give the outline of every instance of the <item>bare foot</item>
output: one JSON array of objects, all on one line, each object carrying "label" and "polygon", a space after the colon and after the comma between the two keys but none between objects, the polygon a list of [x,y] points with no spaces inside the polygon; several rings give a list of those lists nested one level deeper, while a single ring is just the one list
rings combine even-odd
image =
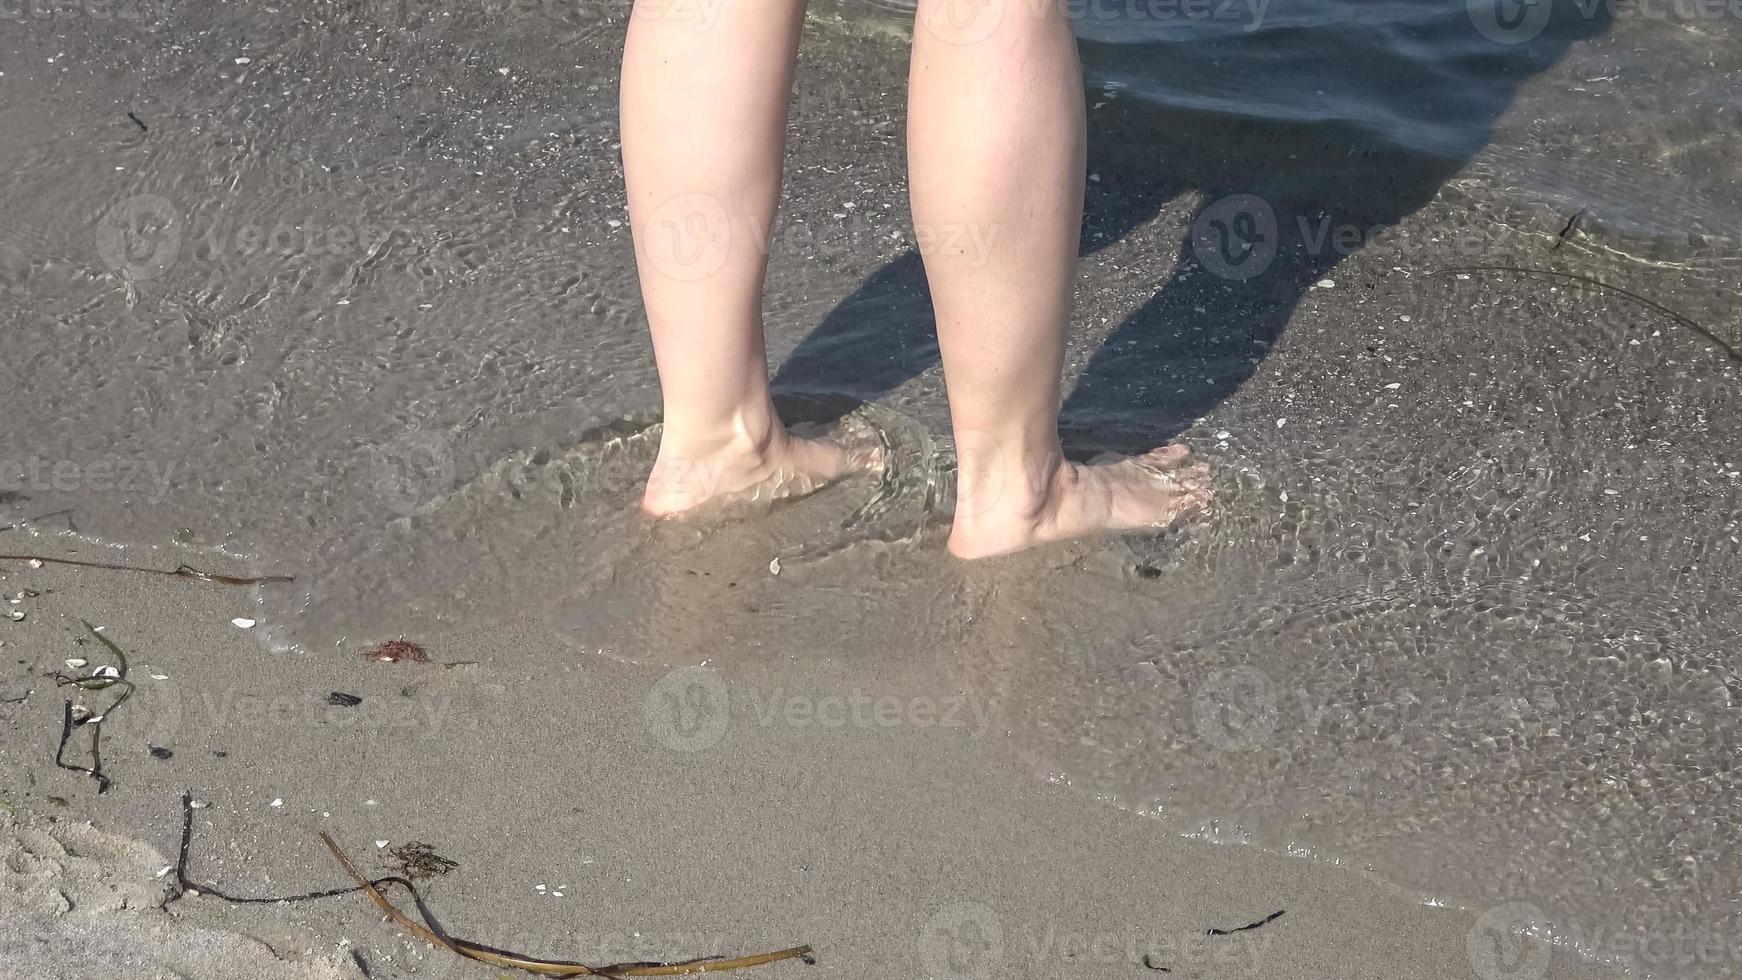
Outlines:
[{"label": "bare foot", "polygon": [[1181,444],[1170,444],[1134,458],[1107,454],[1086,465],[1061,460],[1026,492],[1001,493],[978,514],[958,514],[947,546],[952,554],[969,560],[1011,553],[1045,543],[1061,541],[1102,532],[1166,526],[1187,515],[1207,508],[1211,497],[1209,466],[1190,462],[1188,448]]},{"label": "bare foot", "polygon": [[867,449],[850,450],[828,440],[797,437],[783,428],[778,428],[758,444],[746,442],[702,453],[684,455],[662,448],[648,481],[641,504],[644,513],[661,518],[677,516],[714,501],[750,503],[808,495],[853,473],[876,471],[881,465],[880,453]]}]

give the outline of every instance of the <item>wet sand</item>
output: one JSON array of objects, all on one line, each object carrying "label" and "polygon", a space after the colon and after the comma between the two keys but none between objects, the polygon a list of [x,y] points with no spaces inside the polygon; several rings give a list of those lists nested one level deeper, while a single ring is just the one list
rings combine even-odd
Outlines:
[{"label": "wet sand", "polygon": [[[1182,976],[1537,978],[1588,974],[1569,948],[1636,962],[1660,976],[1725,976],[1739,957],[1734,836],[1738,525],[1732,240],[1590,215],[1569,232],[1572,204],[1506,169],[1512,143],[1466,166],[1407,154],[1348,130],[1167,110],[1097,91],[1082,306],[1069,346],[1071,449],[1084,454],[1184,434],[1221,474],[1218,514],[1175,533],[1097,542],[964,569],[942,553],[952,452],[902,191],[899,40],[819,12],[808,35],[768,303],[770,352],[786,390],[833,393],[805,411],[883,434],[897,468],[747,520],[653,529],[633,516],[633,487],[657,431],[614,151],[613,81],[622,14],[367,5],[300,12],[174,12],[141,34],[74,17],[8,35],[0,162],[14,178],[0,248],[7,461],[35,467],[0,500],[0,550],[298,576],[258,591],[6,562],[0,587],[26,619],[0,622],[6,698],[0,784],[29,821],[80,820],[173,858],[184,789],[203,799],[194,875],[248,895],[342,884],[314,832],[329,827],[374,869],[393,846],[420,839],[461,865],[428,892],[456,933],[529,952],[603,961],[816,945],[819,964],[768,968],[860,976],[1144,975],[1143,951]],[[490,975],[402,938],[357,896],[281,907],[145,897],[140,920],[7,898],[20,955],[53,958],[78,935],[148,936],[174,914],[233,950],[241,933],[315,972],[354,969],[345,939],[377,976]],[[103,624],[149,677],[107,728],[112,791],[50,765],[62,700],[43,673],[76,656],[79,617]],[[1433,271],[1469,264],[1544,266],[1657,296],[1715,334],[1568,282]],[[1268,211],[1280,246],[1253,277],[1216,259],[1213,222]],[[1558,151],[1525,97],[1570,98],[1590,74],[1574,63],[1533,80],[1515,117],[1536,156]],[[402,634],[457,668],[372,663],[360,651]],[[1288,912],[1222,950],[1204,934]],[[1493,939],[1523,926],[1554,934],[1563,946]],[[162,219],[153,248],[115,229]]]},{"label": "wet sand", "polygon": [[[1548,946],[1491,936],[1497,918],[1437,907],[1362,872],[1163,834],[1155,823],[1039,782],[1014,758],[997,705],[951,707],[971,693],[941,690],[872,658],[789,662],[778,669],[719,669],[731,692],[726,727],[671,721],[655,692],[664,673],[580,656],[539,631],[497,628],[430,647],[432,658],[476,662],[456,668],[263,654],[230,619],[250,614],[246,593],[187,582],[15,567],[4,572],[4,589],[42,592],[0,649],[35,693],[3,715],[7,802],[33,830],[6,825],[8,847],[42,856],[52,835],[82,858],[8,877],[0,902],[8,962],[30,976],[161,975],[133,965],[156,956],[195,977],[489,977],[497,973],[404,937],[358,894],[287,905],[235,906],[209,896],[177,896],[156,873],[176,860],[184,790],[210,806],[197,810],[189,877],[240,897],[305,893],[347,883],[316,835],[331,832],[369,874],[388,873],[387,853],[414,840],[459,864],[424,887],[431,909],[453,933],[520,952],[595,962],[745,953],[811,943],[818,962],[764,967],[756,975],[835,977],[1147,976],[1143,956],[1179,977],[1470,977],[1472,948],[1502,950],[1530,965]],[[70,641],[94,612],[128,654],[140,689],[105,725],[110,791],[49,763],[62,712],[59,692],[44,678],[69,653],[101,659]],[[1606,977],[1557,950],[1544,977]],[[202,959],[192,936],[214,949],[248,952],[251,965]],[[1287,914],[1258,930],[1211,938],[1279,910]],[[326,703],[334,689],[363,698],[351,709]],[[87,820],[122,842],[91,846]],[[65,903],[31,898],[31,888],[64,892]],[[174,746],[171,759],[152,758],[150,746]]]}]

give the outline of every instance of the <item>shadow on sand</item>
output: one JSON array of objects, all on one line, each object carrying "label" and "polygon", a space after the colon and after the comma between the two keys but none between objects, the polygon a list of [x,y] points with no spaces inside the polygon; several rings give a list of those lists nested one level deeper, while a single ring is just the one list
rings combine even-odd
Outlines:
[{"label": "shadow on sand", "polygon": [[[1119,45],[1082,41],[1085,72],[1096,90],[1109,79],[1136,79],[1132,92],[1090,112],[1089,173],[1082,255],[1106,248],[1157,216],[1175,197],[1196,192],[1201,202],[1177,257],[1154,263],[1162,278],[1149,298],[1117,323],[1069,393],[1061,413],[1068,452],[1081,456],[1105,449],[1136,451],[1158,445],[1206,414],[1245,383],[1284,330],[1304,292],[1371,236],[1426,204],[1482,147],[1523,84],[1559,61],[1574,42],[1601,34],[1610,24],[1603,4],[1504,0],[1424,0],[1407,14],[1407,24],[1375,23],[1383,12],[1361,0],[1276,0],[1261,30],[1186,25],[1165,43]],[[934,323],[920,255],[910,250],[879,269],[823,320],[787,358],[774,380],[780,388],[836,391],[874,402],[939,362]],[[1241,115],[1240,90],[1264,89],[1292,120]],[[1372,111],[1369,119],[1298,122],[1313,109],[1347,111],[1351,105]],[[1143,87],[1198,106],[1174,109],[1142,96]]]}]

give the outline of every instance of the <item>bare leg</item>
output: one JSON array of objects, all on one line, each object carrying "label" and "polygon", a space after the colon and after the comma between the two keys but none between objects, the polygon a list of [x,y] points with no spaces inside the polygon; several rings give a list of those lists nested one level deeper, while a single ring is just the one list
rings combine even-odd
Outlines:
[{"label": "bare leg", "polygon": [[760,311],[768,242],[779,195],[787,113],[805,0],[721,0],[703,4],[638,0],[626,41],[621,98],[622,149],[640,279],[661,382],[665,421],[660,452],[641,505],[649,513],[662,516],[685,511],[719,495],[746,493],[785,495],[814,489],[869,461],[849,458],[838,446],[791,437],[778,418],[770,396]]},{"label": "bare leg", "polygon": [[983,557],[1104,530],[1163,525],[1206,503],[1207,475],[1202,465],[1189,465],[1184,446],[1164,447],[1139,458],[1075,465],[1062,459],[1057,428],[1061,370],[1076,270],[1084,188],[1085,146],[1084,94],[1075,43],[1061,0],[1006,0],[975,5],[962,0],[920,0],[909,95],[909,155],[915,223],[936,310],[940,346],[959,454],[957,513],[948,548],[960,557]]}]

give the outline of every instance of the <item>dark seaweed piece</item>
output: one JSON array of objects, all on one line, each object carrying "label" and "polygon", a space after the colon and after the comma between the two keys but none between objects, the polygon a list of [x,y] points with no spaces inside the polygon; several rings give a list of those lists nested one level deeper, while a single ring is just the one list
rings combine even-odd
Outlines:
[{"label": "dark seaweed piece", "polygon": [[205,572],[184,564],[173,570],[156,569],[36,555],[0,554],[0,560],[32,561],[81,567],[188,578],[216,584],[242,586],[273,582],[293,582],[295,577],[287,576],[237,577]]},{"label": "dark seaweed piece", "polygon": [[1589,208],[1585,207],[1572,214],[1557,237],[1555,244],[1549,250],[1554,251],[1563,245],[1576,229],[1583,216],[1588,212]]},{"label": "dark seaweed piece", "polygon": [[64,753],[76,726],[73,717],[73,702],[69,699],[64,702],[63,726],[54,761],[57,767],[71,771],[83,773],[91,776],[98,782],[98,794],[106,792],[110,785],[110,780],[101,770],[100,747],[100,722],[93,729],[93,737],[91,747],[92,767],[85,767],[67,763],[64,759]]},{"label": "dark seaweed piece", "polygon": [[[230,895],[214,887],[189,880],[187,872],[192,841],[194,803],[191,793],[184,792],[182,834],[174,871],[178,887],[187,893],[207,895],[236,904],[257,904],[306,901],[362,891],[395,922],[424,941],[467,959],[549,976],[565,977],[584,976],[662,976],[708,973],[747,968],[793,958],[814,965],[813,949],[807,945],[731,959],[708,957],[673,963],[630,963],[594,968],[579,963],[533,959],[451,936],[439,928],[415,886],[405,878],[390,876],[370,880],[363,877],[327,833],[319,834],[343,870],[355,882],[353,886],[284,897],[243,897]],[[424,924],[413,922],[383,896],[378,887],[392,883],[407,889]]]},{"label": "dark seaweed piece", "polygon": [[[546,975],[564,977],[587,975],[611,977],[630,976],[663,976],[742,969],[795,958],[813,964],[812,949],[807,945],[730,959],[713,956],[672,963],[637,962],[598,967],[567,961],[551,961],[526,957],[448,935],[433,928],[435,924],[419,900],[417,907],[426,924],[412,921],[382,895],[376,887],[365,879],[328,834],[319,834],[341,866],[359,885],[366,895],[393,921],[422,940],[447,949],[460,957],[494,965]],[[416,899],[418,893],[406,883]]]},{"label": "dark seaweed piece", "polygon": [[329,694],[327,701],[330,705],[345,707],[354,707],[362,703],[362,697],[338,691],[334,691]]},{"label": "dark seaweed piece", "polygon": [[130,111],[125,115],[143,131],[149,132],[147,125],[133,112]]},{"label": "dark seaweed piece", "polygon": [[[353,886],[289,896],[248,897],[229,894],[213,886],[194,882],[188,878],[188,869],[193,833],[193,814],[195,807],[191,793],[184,792],[182,799],[183,811],[183,824],[177,862],[174,871],[178,887],[183,891],[193,894],[208,895],[233,904],[264,904],[301,901],[338,896],[360,891],[361,887]],[[375,884],[387,883],[398,879],[384,878],[376,880]]]},{"label": "dark seaweed piece", "polygon": [[169,759],[174,755],[173,750],[164,747],[156,746],[149,747],[149,754],[154,758],[161,760],[165,760]]},{"label": "dark seaweed piece", "polygon": [[[100,753],[101,727],[106,718],[130,697],[135,687],[126,677],[128,666],[125,653],[87,621],[81,621],[86,629],[113,654],[119,663],[112,674],[94,673],[74,678],[57,672],[53,675],[57,686],[70,686],[89,691],[98,691],[117,686],[122,691],[102,713],[75,722],[72,699],[65,700],[62,731],[55,758],[56,765],[61,768],[90,775],[97,781],[99,794],[107,791],[112,783],[103,771]],[[64,752],[75,728],[91,727],[90,751],[92,764],[89,768],[68,764],[64,759]]]},{"label": "dark seaweed piece", "polygon": [[1236,928],[1226,930],[1215,928],[1207,929],[1207,935],[1214,936],[1223,936],[1259,928],[1283,916],[1286,910],[1279,910],[1261,919]]}]

